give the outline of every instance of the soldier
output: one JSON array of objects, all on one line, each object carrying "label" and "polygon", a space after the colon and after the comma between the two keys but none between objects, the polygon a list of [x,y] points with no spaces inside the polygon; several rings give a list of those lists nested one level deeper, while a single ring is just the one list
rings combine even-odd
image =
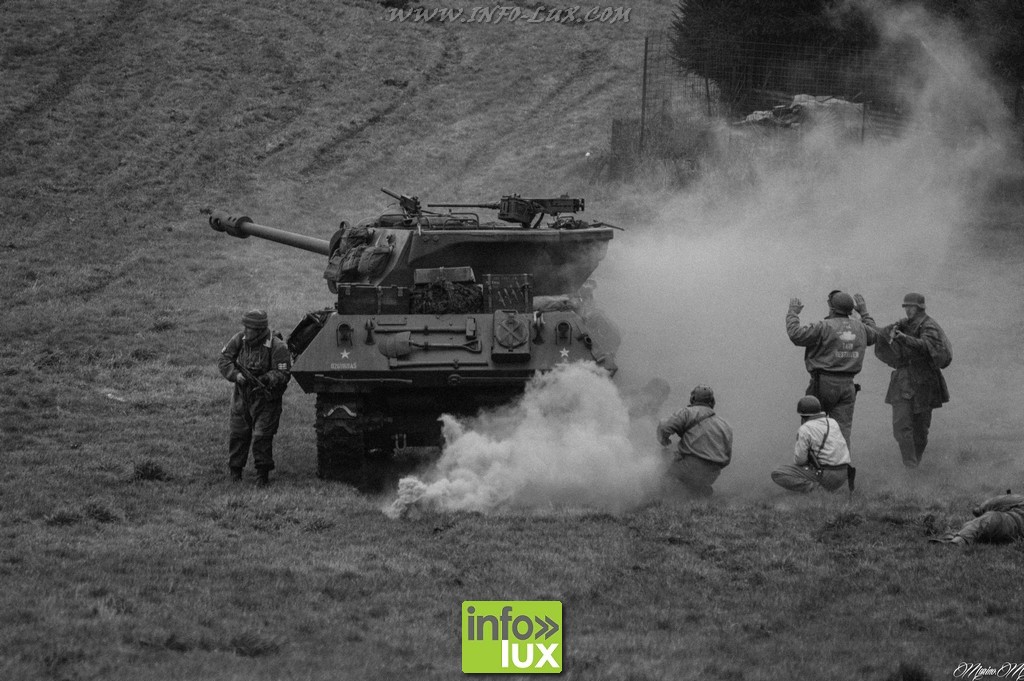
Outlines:
[{"label": "soldier", "polygon": [[987,500],[972,511],[976,519],[966,522],[958,532],[931,540],[956,544],[963,546],[977,542],[1000,543],[1024,539],[1024,495],[1012,494],[1008,489],[1007,494],[994,497]]},{"label": "soldier", "polygon": [[[834,290],[828,295],[829,314],[824,320],[801,327],[799,317],[803,305],[799,298],[791,298],[786,319],[787,332],[792,344],[805,347],[805,366],[811,377],[806,394],[817,397],[823,410],[836,420],[848,447],[851,442],[852,421],[858,385],[854,383],[854,378],[861,370],[867,346],[875,344],[877,336],[874,320],[868,312],[864,298],[858,293],[854,298],[842,291]],[[859,320],[850,316],[855,309],[859,313]]]},{"label": "soldier", "polygon": [[818,398],[807,394],[798,401],[797,410],[802,422],[797,435],[794,464],[783,465],[771,473],[773,482],[791,491],[808,493],[821,489],[834,493],[845,481],[853,492],[856,470],[852,466],[848,447],[843,437],[836,420],[827,416],[822,410]]},{"label": "soldier", "polygon": [[943,330],[925,311],[925,297],[918,293],[907,293],[902,304],[907,318],[879,330],[879,340],[875,350],[876,356],[894,369],[885,400],[892,408],[893,434],[899,446],[904,465],[911,469],[918,467],[927,444],[933,409],[949,401],[949,392],[941,370],[951,363],[951,346]]},{"label": "soldier", "polygon": [[708,497],[713,494],[712,485],[731,460],[733,435],[732,430],[728,423],[714,412],[716,402],[712,388],[700,384],[691,391],[689,405],[657,425],[657,439],[664,448],[671,444],[670,436],[674,434],[679,438],[676,453],[669,472],[679,480],[690,494],[699,497]]},{"label": "soldier", "polygon": [[290,378],[291,358],[287,345],[270,331],[266,312],[254,308],[242,317],[243,331],[235,334],[222,349],[218,364],[221,374],[235,385],[230,411],[229,468],[232,480],[240,481],[249,455],[250,443],[257,474],[257,485],[264,486],[269,483],[269,472],[274,469],[273,450],[273,438],[277,431],[282,410],[282,397]]}]

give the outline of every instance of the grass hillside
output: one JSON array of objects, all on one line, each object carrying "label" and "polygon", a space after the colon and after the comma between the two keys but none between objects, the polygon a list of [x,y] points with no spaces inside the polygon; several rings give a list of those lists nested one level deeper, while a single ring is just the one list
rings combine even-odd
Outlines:
[{"label": "grass hillside", "polygon": [[[378,188],[449,201],[495,200],[503,193],[585,195],[590,213],[642,231],[642,220],[629,220],[641,187],[593,187],[591,160],[607,149],[612,117],[637,114],[644,33],[668,24],[675,2],[632,1],[629,23],[564,25],[388,22],[379,2],[93,0],[74,2],[0,2],[0,342],[0,576],[0,679],[443,679],[459,677],[459,605],[469,599],[560,599],[565,604],[566,679],[946,678],[960,662],[1023,662],[1022,544],[954,552],[924,540],[961,523],[994,479],[1019,481],[1020,422],[1004,422],[969,449],[947,452],[943,461],[976,479],[957,485],[942,474],[920,487],[866,491],[854,498],[783,499],[735,494],[692,506],[664,500],[619,515],[583,509],[521,513],[425,513],[397,522],[381,512],[387,502],[314,477],[313,398],[291,385],[276,446],[278,468],[270,490],[230,487],[224,475],[229,387],[214,369],[217,355],[247,307],[266,306],[275,325],[289,330],[307,310],[329,305],[321,258],[252,239],[243,242],[209,230],[204,211],[220,208],[248,214],[257,221],[327,238],[340,219],[357,219],[393,204]],[[1006,230],[977,239],[1015,273],[1020,251],[1018,232]],[[1019,334],[1019,321],[998,326]]]}]

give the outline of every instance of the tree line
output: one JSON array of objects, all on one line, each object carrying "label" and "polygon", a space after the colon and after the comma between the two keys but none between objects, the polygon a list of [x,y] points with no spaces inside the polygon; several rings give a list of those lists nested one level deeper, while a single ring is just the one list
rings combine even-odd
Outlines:
[{"label": "tree line", "polygon": [[[673,56],[681,66],[716,83],[724,100],[739,113],[764,104],[767,95],[774,92],[831,94],[884,107],[899,108],[899,95],[891,89],[898,76],[905,78],[904,68],[924,47],[913,40],[883,43],[879,27],[863,4],[827,0],[680,0],[671,33]],[[876,0],[874,7],[922,7],[933,16],[957,28],[968,44],[984,59],[994,77],[1017,86],[1024,82],[1024,2],[1017,0]]]}]

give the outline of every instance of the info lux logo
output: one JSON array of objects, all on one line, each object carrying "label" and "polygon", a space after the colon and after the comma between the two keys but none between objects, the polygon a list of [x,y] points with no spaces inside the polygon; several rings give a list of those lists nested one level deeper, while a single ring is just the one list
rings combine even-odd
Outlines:
[{"label": "info lux logo", "polygon": [[562,603],[558,601],[463,601],[462,606],[462,672],[467,673],[560,673],[562,669]]}]

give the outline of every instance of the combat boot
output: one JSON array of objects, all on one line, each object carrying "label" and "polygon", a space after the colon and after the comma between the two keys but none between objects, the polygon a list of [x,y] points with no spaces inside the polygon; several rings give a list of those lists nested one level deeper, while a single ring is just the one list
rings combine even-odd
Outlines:
[{"label": "combat boot", "polygon": [[242,468],[230,468],[230,480],[233,482],[240,482],[242,479]]},{"label": "combat boot", "polygon": [[266,487],[269,483],[269,470],[263,469],[257,471],[256,487]]}]

